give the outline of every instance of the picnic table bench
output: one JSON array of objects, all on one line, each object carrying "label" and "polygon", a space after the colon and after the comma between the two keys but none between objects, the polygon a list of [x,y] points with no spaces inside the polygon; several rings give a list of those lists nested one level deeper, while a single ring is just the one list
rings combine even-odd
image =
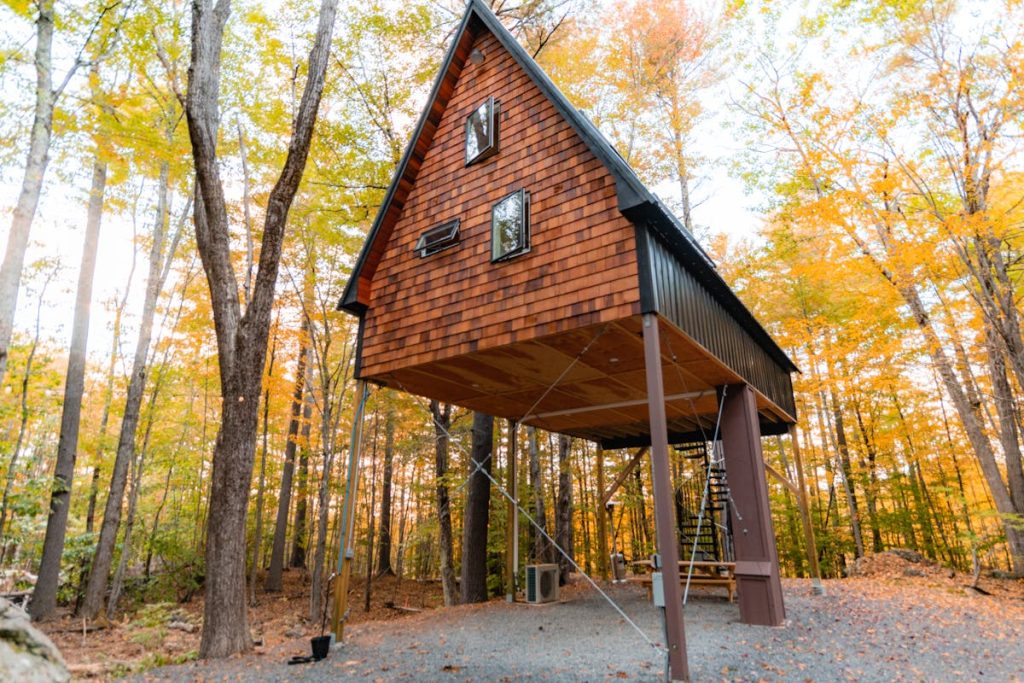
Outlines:
[{"label": "picnic table bench", "polygon": [[[726,589],[729,603],[733,603],[736,591],[735,562],[697,561],[684,561],[679,561],[680,585],[685,586],[692,566],[692,575],[689,579],[689,586],[722,587]],[[640,560],[629,563],[636,569],[643,569],[646,573],[630,577],[628,581],[644,586],[647,592],[648,599],[652,598],[654,565],[650,560]]]}]

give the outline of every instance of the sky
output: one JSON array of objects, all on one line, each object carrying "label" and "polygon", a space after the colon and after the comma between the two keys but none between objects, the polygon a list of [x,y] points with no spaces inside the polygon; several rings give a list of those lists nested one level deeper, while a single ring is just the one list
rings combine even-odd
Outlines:
[{"label": "sky", "polygon": [[[45,293],[41,316],[41,336],[64,348],[69,344],[75,293],[85,227],[85,212],[90,174],[87,163],[61,164],[62,151],[59,140],[55,145],[26,260],[27,267],[40,259],[60,260],[60,273]],[[732,240],[755,236],[763,220],[757,208],[762,199],[746,192],[742,181],[729,173],[730,161],[743,150],[725,131],[724,121],[731,115],[728,103],[737,84],[729,79],[705,94],[704,110],[709,113],[696,133],[708,162],[701,174],[705,176],[694,199],[701,202],[693,211],[696,224],[710,227],[710,233],[726,233]],[[131,218],[108,211],[103,220],[94,289],[88,354],[95,362],[107,357],[112,340],[112,302],[121,296],[132,264],[133,230]],[[23,154],[9,154],[0,173],[0,244],[6,244],[12,210],[17,200],[24,161]],[[122,337],[122,358],[130,358],[134,344],[136,318],[141,310],[146,274],[146,254],[139,250]],[[15,324],[16,332],[29,333],[34,326],[39,287],[24,277]],[[0,16],[7,20],[0,23],[0,41],[5,45],[18,44],[32,46],[33,27],[0,8]],[[33,86],[23,73],[19,79],[8,74],[0,82],[0,94],[8,100],[26,97],[21,90]],[[56,45],[58,77],[67,67],[67,55],[74,54],[69,45]],[[147,232],[152,223],[152,211],[147,207],[136,216],[139,232]],[[677,190],[672,182],[653,190],[664,197],[674,198]],[[77,168],[69,178],[64,168]],[[152,197],[152,187],[143,196]],[[69,107],[67,98],[61,104]]]}]

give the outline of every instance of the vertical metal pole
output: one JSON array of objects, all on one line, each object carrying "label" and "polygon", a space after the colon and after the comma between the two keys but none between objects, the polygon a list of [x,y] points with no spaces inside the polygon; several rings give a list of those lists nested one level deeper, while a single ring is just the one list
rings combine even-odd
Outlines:
[{"label": "vertical metal pole", "polygon": [[664,614],[669,653],[669,674],[672,681],[689,681],[679,571],[679,556],[668,455],[668,434],[657,315],[652,313],[643,314],[643,334],[651,441],[652,470],[657,546],[663,564]]},{"label": "vertical metal pole", "polygon": [[509,433],[508,438],[507,487],[513,500],[507,501],[506,540],[506,600],[513,603],[515,599],[518,561],[518,493],[516,469],[517,449],[517,422],[509,419],[508,424]]},{"label": "vertical metal pole", "polygon": [[783,623],[785,614],[779,571],[777,551],[768,497],[768,492],[754,389],[745,384],[725,386],[721,412],[721,435],[728,483],[733,502],[732,506],[737,583],[741,621],[746,624],[775,626]]},{"label": "vertical metal pole", "polygon": [[812,592],[817,595],[824,595],[825,591],[821,579],[816,542],[808,503],[801,452],[797,436],[796,425],[789,425],[789,433],[793,450],[799,490],[798,498],[803,525],[812,580]]},{"label": "vertical metal pole", "polygon": [[359,465],[361,450],[363,421],[366,403],[369,393],[369,387],[365,381],[360,380],[357,385],[356,394],[358,398],[353,420],[349,448],[349,459],[341,522],[341,529],[335,582],[334,606],[332,618],[332,633],[338,642],[343,640],[344,621],[347,609],[347,597],[354,551],[355,512],[359,477]]},{"label": "vertical metal pole", "polygon": [[609,579],[609,565],[610,559],[608,546],[607,527],[607,514],[605,505],[603,501],[605,487],[604,454],[603,448],[598,443],[597,452],[597,467],[596,471],[597,485],[596,508],[599,560],[598,565],[601,578],[606,581]]}]

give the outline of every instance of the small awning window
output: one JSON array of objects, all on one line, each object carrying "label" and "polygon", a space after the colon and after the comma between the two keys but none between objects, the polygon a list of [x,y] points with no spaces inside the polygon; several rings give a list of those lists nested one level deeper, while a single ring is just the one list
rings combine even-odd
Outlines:
[{"label": "small awning window", "polygon": [[419,238],[415,246],[415,251],[422,258],[436,253],[453,246],[459,243],[459,235],[460,219],[454,219],[425,231]]}]

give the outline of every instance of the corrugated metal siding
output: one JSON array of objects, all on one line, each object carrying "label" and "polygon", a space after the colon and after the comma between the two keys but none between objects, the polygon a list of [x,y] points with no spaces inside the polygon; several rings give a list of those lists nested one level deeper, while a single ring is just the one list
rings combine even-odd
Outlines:
[{"label": "corrugated metal siding", "polygon": [[692,337],[790,415],[797,416],[790,373],[773,360],[769,355],[686,269],[658,237],[647,231],[654,299],[658,312]]}]

